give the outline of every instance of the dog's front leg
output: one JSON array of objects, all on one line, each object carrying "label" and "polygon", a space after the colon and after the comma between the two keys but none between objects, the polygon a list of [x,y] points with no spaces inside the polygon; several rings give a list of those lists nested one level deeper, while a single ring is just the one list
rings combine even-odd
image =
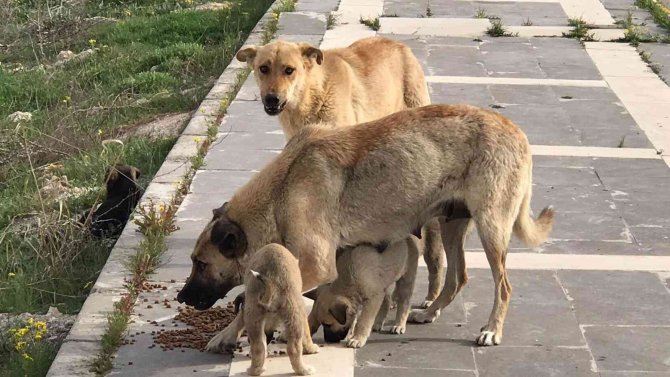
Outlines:
[{"label": "dog's front leg", "polygon": [[381,331],[383,327],[389,309],[391,305],[391,293],[385,292],[384,298],[381,305],[376,317],[374,324],[371,331]]},{"label": "dog's front leg", "polygon": [[354,348],[359,348],[365,345],[370,334],[377,314],[379,310],[385,295],[384,293],[381,293],[369,299],[367,303],[365,303],[357,319],[356,323],[353,327],[353,336],[347,340],[347,347]]},{"label": "dog's front leg", "polygon": [[235,318],[230,324],[211,339],[207,344],[206,349],[208,352],[219,353],[225,353],[235,348],[240,337],[244,329],[244,309],[241,309]]}]

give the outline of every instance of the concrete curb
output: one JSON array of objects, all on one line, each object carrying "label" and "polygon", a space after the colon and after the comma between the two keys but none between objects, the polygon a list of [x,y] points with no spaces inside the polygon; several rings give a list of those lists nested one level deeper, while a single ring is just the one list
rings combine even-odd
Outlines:
[{"label": "concrete curb", "polygon": [[[106,329],[108,314],[113,311],[114,305],[125,291],[125,279],[131,276],[123,264],[135,252],[134,248],[142,238],[135,223],[129,222],[116,243],[94,286],[81,309],[71,330],[62,345],[47,374],[48,377],[85,376],[96,376],[89,370],[92,359],[99,353],[101,338]],[[148,201],[161,202],[169,202],[176,193],[185,173],[191,169],[190,159],[198,154],[198,139],[206,140],[208,125],[217,121],[222,100],[230,95],[237,85],[238,76],[246,70],[247,65],[233,58],[191,118],[188,124],[176,142],[145,192],[139,205],[146,205]],[[268,9],[251,31],[244,44],[262,44],[265,25],[271,20],[272,14],[271,10],[281,0],[276,0]]]}]

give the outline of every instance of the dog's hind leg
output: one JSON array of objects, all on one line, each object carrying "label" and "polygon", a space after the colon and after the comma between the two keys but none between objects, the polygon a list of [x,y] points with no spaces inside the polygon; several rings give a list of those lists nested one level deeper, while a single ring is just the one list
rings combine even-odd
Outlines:
[{"label": "dog's hind leg", "polygon": [[392,299],[391,297],[391,293],[385,291],[385,295],[379,310],[375,319],[374,324],[371,331],[381,331],[383,327],[386,317],[390,308]]},{"label": "dog's hind leg", "polygon": [[441,227],[439,218],[433,218],[426,223],[423,228],[423,234],[424,240],[423,258],[426,264],[428,271],[428,280],[429,284],[427,294],[423,303],[419,304],[421,308],[428,308],[438,296],[443,288],[446,268],[445,251],[442,240],[441,233]]},{"label": "dog's hind leg", "polygon": [[481,332],[476,341],[478,345],[485,346],[497,345],[501,342],[503,333],[503,326],[512,292],[512,288],[509,282],[505,266],[507,250],[512,230],[513,220],[505,219],[504,215],[488,213],[484,213],[476,219],[478,231],[492,272],[495,289],[494,304],[487,325],[481,328]]},{"label": "dog's hind leg", "polygon": [[[248,338],[250,345],[251,364],[247,371],[249,375],[255,376],[259,376],[265,371],[264,364],[267,352],[266,343],[266,338],[264,330],[264,319],[260,320],[249,321],[250,323],[246,326]],[[255,318],[250,316],[249,316],[249,318]]]},{"label": "dog's hind leg", "polygon": [[410,303],[412,294],[414,287],[417,269],[419,253],[416,240],[412,238],[408,238],[406,241],[407,249],[407,264],[405,272],[402,276],[396,283],[396,290],[398,297],[398,301],[395,322],[389,331],[393,334],[403,334],[406,329],[406,325],[410,309]]},{"label": "dog's hind leg", "polygon": [[419,62],[407,46],[404,52],[404,61],[405,65],[404,74],[403,89],[404,101],[407,108],[412,108],[425,106],[431,103],[429,92],[424,73]]},{"label": "dog's hind leg", "polygon": [[[318,347],[312,343],[310,335],[305,333],[307,329],[303,311],[299,308],[293,308],[297,313],[290,313],[286,324],[287,336],[287,353],[294,372],[299,375],[309,375],[314,374],[315,370],[314,368],[308,365],[304,364],[302,355],[304,350],[303,346],[306,342],[310,346],[306,353],[313,353],[318,352]],[[317,348],[315,351],[313,347]]]},{"label": "dog's hind leg", "polygon": [[432,322],[438,318],[441,310],[445,307],[450,304],[467,282],[467,275],[464,252],[464,244],[472,221],[468,218],[460,218],[448,221],[444,218],[440,219],[442,227],[442,238],[446,254],[447,264],[446,282],[442,291],[435,301],[426,310],[416,310],[410,313],[409,322],[418,323],[428,323]]}]

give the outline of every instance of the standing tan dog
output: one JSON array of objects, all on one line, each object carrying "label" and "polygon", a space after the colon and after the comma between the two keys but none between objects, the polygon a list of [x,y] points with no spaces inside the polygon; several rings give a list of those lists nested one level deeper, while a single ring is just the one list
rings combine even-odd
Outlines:
[{"label": "standing tan dog", "polygon": [[392,244],[381,252],[369,245],[362,245],[338,251],[337,262],[338,277],[334,282],[318,288],[318,295],[308,319],[312,334],[323,324],[325,342],[338,342],[345,338],[348,347],[357,348],[364,346],[372,330],[381,331],[391,302],[391,289],[394,283],[397,302],[396,319],[389,332],[393,334],[403,334],[406,328],[406,324],[410,310],[410,302],[414,286],[419,255],[416,239],[411,237]]},{"label": "standing tan dog", "polygon": [[263,247],[249,258],[248,267],[244,280],[246,295],[244,307],[244,319],[251,348],[251,365],[248,371],[250,375],[259,376],[264,370],[264,363],[267,352],[265,329],[267,320],[273,323],[280,321],[285,325],[287,340],[287,353],[294,371],[300,375],[309,375],[314,373],[314,368],[303,363],[302,354],[310,354],[319,352],[319,347],[312,342],[301,293],[302,284],[297,259],[283,246],[276,244],[270,244]]},{"label": "standing tan dog", "polygon": [[401,240],[429,219],[440,216],[448,266],[446,286],[424,315],[427,319],[452,301],[467,281],[463,245],[471,220],[475,223],[494,277],[495,297],[492,313],[476,341],[481,345],[494,345],[501,341],[511,290],[505,267],[508,245],[512,232],[528,245],[537,245],[547,238],[552,228],[554,212],[551,207],[544,208],[535,222],[530,215],[530,201],[532,190],[532,157],[528,141],[521,129],[506,118],[494,112],[469,106],[434,105],[400,112],[360,126],[332,130],[317,128],[309,129],[292,139],[281,154],[234,194],[231,200],[221,207],[199,237],[192,255],[193,269],[178,297],[179,302],[207,309],[241,282],[249,257],[269,243],[282,243],[299,259],[303,292],[332,281],[337,277],[336,252],[338,248],[362,244],[387,245]]},{"label": "standing tan dog", "polygon": [[248,64],[254,71],[266,113],[270,115],[278,115],[285,135],[288,141],[305,127],[318,123],[323,123],[336,127],[351,126],[380,118],[398,111],[430,104],[430,99],[422,68],[410,48],[403,44],[386,38],[373,37],[360,40],[345,48],[321,50],[306,43],[294,43],[278,41],[262,46],[244,46],[236,55],[237,59]]}]

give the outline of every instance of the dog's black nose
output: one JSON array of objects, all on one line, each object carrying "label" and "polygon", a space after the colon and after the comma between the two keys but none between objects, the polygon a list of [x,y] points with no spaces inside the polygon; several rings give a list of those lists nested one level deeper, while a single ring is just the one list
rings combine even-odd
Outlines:
[{"label": "dog's black nose", "polygon": [[280,102],[279,97],[275,94],[272,93],[265,96],[264,101],[265,105],[269,107],[278,107]]},{"label": "dog's black nose", "polygon": [[333,331],[330,326],[326,325],[323,325],[323,329],[324,339],[326,343],[337,343],[346,338],[347,332],[348,334],[348,329],[343,329],[339,331]]}]

